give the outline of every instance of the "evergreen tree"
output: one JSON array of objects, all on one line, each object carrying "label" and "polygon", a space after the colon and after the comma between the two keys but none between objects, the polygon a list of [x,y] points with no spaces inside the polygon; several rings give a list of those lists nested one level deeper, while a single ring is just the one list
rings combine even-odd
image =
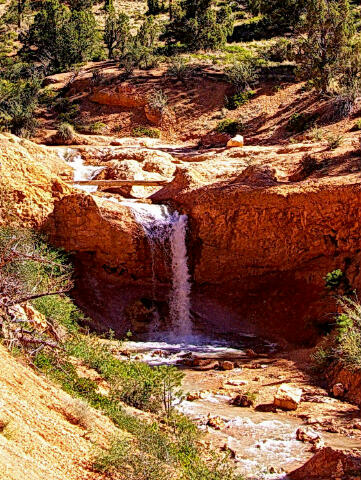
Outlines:
[{"label": "evergreen tree", "polygon": [[108,15],[106,19],[104,35],[104,39],[106,46],[108,50],[108,54],[109,58],[114,58],[115,51],[119,51],[122,56],[125,52],[126,48],[129,41],[130,33],[130,20],[128,16],[121,12],[117,14],[114,8],[110,8]]},{"label": "evergreen tree", "polygon": [[148,10],[148,14],[153,15],[160,13],[161,9],[159,2],[159,0],[147,0]]},{"label": "evergreen tree", "polygon": [[306,13],[301,24],[300,31],[303,35],[299,43],[299,51],[296,58],[299,64],[299,71],[303,77],[313,82],[314,86],[321,92],[331,92],[342,79],[345,66],[352,63],[352,41],[355,31],[354,20],[348,0],[307,0]]},{"label": "evergreen tree", "polygon": [[264,17],[264,24],[274,32],[282,32],[288,29],[293,28],[298,24],[301,15],[305,12],[306,0],[248,0],[248,9],[255,15],[262,14]]},{"label": "evergreen tree", "polygon": [[228,6],[217,9],[214,8],[214,0],[185,0],[174,7],[172,11],[172,21],[168,24],[166,34],[169,44],[180,42],[184,43],[190,50],[205,49],[214,49],[221,48],[226,42],[228,36],[232,35],[233,31],[233,16],[231,8]]},{"label": "evergreen tree", "polygon": [[42,8],[35,17],[34,22],[29,29],[24,39],[24,47],[22,53],[24,56],[40,61],[52,71],[60,71],[70,67],[74,64],[90,60],[99,49],[99,34],[97,30],[96,20],[91,10],[75,10],[71,11],[67,6],[57,0],[46,0]]}]

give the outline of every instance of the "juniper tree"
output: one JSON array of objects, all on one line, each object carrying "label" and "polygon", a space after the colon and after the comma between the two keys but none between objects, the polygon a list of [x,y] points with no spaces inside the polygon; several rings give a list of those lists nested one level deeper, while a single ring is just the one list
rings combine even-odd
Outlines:
[{"label": "juniper tree", "polygon": [[104,39],[106,46],[108,50],[108,54],[109,58],[114,58],[114,55],[117,49],[122,56],[125,52],[126,48],[129,41],[130,33],[130,20],[128,16],[122,12],[118,13],[113,9],[115,8],[110,8],[109,12],[106,19],[104,35]]},{"label": "juniper tree", "polygon": [[214,49],[222,47],[226,42],[228,36],[233,33],[233,16],[231,8],[227,6],[215,9],[214,0],[185,0],[173,8],[172,13],[172,20],[167,27],[166,35],[170,44],[180,41],[186,45],[190,50],[205,49]]},{"label": "juniper tree", "polygon": [[308,0],[305,14],[300,27],[301,39],[299,43],[299,49],[296,59],[299,64],[299,72],[306,79],[311,81],[320,92],[330,92],[341,79],[347,58],[351,62],[350,55],[352,51],[352,39],[355,33],[355,27],[354,18],[350,8],[349,0]]},{"label": "juniper tree", "polygon": [[67,6],[57,0],[46,0],[41,9],[36,15],[33,23],[30,27],[24,38],[24,46],[22,54],[33,60],[40,61],[52,71],[60,71],[70,67],[74,64],[90,60],[99,48],[99,35],[95,18],[91,10],[75,10],[71,11]]}]

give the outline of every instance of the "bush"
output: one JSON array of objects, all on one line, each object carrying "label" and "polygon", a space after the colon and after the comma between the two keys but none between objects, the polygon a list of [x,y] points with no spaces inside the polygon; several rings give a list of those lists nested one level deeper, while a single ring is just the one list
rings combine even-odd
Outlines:
[{"label": "bush", "polygon": [[135,127],[132,132],[132,135],[136,137],[145,137],[156,138],[160,138],[161,134],[160,130],[156,128],[149,127],[143,126],[138,126],[140,127]]},{"label": "bush", "polygon": [[41,84],[41,78],[34,76],[28,80],[18,79],[14,81],[4,80],[0,80],[0,130],[10,130],[15,135],[28,137],[34,133],[36,129],[37,123],[35,116]]},{"label": "bush", "polygon": [[289,40],[285,38],[280,38],[267,49],[265,53],[265,57],[269,60],[273,62],[279,62],[281,63],[287,61],[293,61],[293,43]]},{"label": "bush", "polygon": [[166,74],[171,77],[175,77],[178,80],[183,82],[191,76],[193,70],[189,63],[189,61],[183,57],[177,56],[171,59],[170,65],[167,70]]},{"label": "bush", "polygon": [[167,108],[168,102],[168,98],[164,92],[160,89],[153,91],[153,93],[148,97],[148,104],[151,109],[156,110],[162,112]]},{"label": "bush", "polygon": [[108,130],[108,126],[105,123],[98,121],[90,124],[77,125],[76,128],[78,132],[89,134],[104,134]]},{"label": "bush", "polygon": [[344,136],[340,134],[331,134],[327,136],[327,140],[328,148],[331,150],[333,150],[339,147],[342,143],[344,139]]},{"label": "bush", "polygon": [[314,124],[316,120],[316,116],[312,114],[302,113],[296,113],[292,114],[288,121],[287,126],[287,130],[288,130],[294,133],[301,133],[307,130]]},{"label": "bush", "polygon": [[74,127],[70,123],[66,122],[62,122],[59,126],[57,130],[57,134],[62,141],[66,141],[67,142],[72,141],[75,139],[76,135]]},{"label": "bush", "polygon": [[127,480],[168,480],[170,473],[165,465],[154,456],[147,455],[137,449],[137,446],[132,444],[131,440],[125,439],[114,439],[111,444],[108,450],[99,451],[94,460],[94,466],[95,470],[105,473],[118,472],[126,475]]},{"label": "bush", "polygon": [[88,403],[82,400],[75,398],[69,398],[63,400],[63,412],[68,421],[73,424],[78,425],[88,431],[92,431],[94,425],[95,417]]},{"label": "bush", "polygon": [[235,110],[246,103],[253,97],[254,97],[256,92],[253,90],[247,90],[249,91],[245,91],[237,93],[229,97],[227,96],[225,99],[225,107],[229,110]]},{"label": "bush", "polygon": [[48,319],[57,325],[61,325],[65,327],[68,333],[76,333],[79,329],[79,323],[85,322],[86,319],[82,311],[78,309],[70,299],[65,296],[55,295],[37,299],[32,302],[33,306]]},{"label": "bush", "polygon": [[248,61],[240,62],[237,61],[232,65],[226,68],[225,72],[227,80],[236,88],[237,92],[241,92],[245,90],[245,89],[249,89],[251,84],[257,79],[257,73],[255,67],[252,62]]},{"label": "bush", "polygon": [[239,120],[234,120],[226,118],[226,119],[220,121],[216,127],[216,131],[220,133],[227,133],[231,135],[235,135],[241,132],[244,128],[243,123]]}]

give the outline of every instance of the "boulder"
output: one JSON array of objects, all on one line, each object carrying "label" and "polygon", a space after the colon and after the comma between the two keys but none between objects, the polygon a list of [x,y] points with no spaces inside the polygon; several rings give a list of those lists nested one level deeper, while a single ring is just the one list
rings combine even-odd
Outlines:
[{"label": "boulder", "polygon": [[360,480],[361,464],[361,458],[358,454],[348,451],[339,450],[329,447],[325,447],[318,452],[300,468],[288,474],[288,478],[292,480],[328,480],[332,479],[353,480]]},{"label": "boulder", "polygon": [[225,424],[224,420],[220,417],[218,416],[214,416],[216,417],[210,417],[208,420],[207,425],[211,427],[216,430],[221,430],[219,429],[224,428]]},{"label": "boulder", "polygon": [[298,406],[301,401],[302,389],[293,387],[288,384],[281,384],[274,398],[273,404],[278,408],[285,410],[296,410]]},{"label": "boulder", "polygon": [[249,395],[243,394],[239,394],[233,399],[232,404],[236,406],[243,407],[250,407],[254,405],[254,401]]},{"label": "boulder", "polygon": [[296,432],[296,439],[300,441],[310,443],[312,446],[311,450],[315,452],[319,450],[324,447],[324,441],[319,433],[310,428],[300,427]]},{"label": "boulder", "polygon": [[233,370],[234,368],[234,363],[230,361],[224,361],[220,362],[220,368],[223,370]]},{"label": "boulder", "polygon": [[334,397],[338,398],[343,397],[345,393],[345,389],[342,383],[335,383],[332,388],[332,392],[334,396]]},{"label": "boulder", "polygon": [[202,136],[199,143],[200,146],[205,148],[218,147],[225,147],[229,141],[230,141],[231,137],[229,134],[216,132],[211,132]]},{"label": "boulder", "polygon": [[243,147],[244,145],[244,139],[242,135],[237,135],[229,140],[228,139],[227,146],[228,148],[237,147]]}]

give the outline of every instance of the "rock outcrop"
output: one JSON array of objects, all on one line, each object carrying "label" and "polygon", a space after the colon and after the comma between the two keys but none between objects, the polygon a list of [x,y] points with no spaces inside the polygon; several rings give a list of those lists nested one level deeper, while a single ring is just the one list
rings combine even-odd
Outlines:
[{"label": "rock outcrop", "polygon": [[71,192],[71,188],[63,182],[61,178],[68,179],[72,177],[72,169],[62,161],[55,152],[50,149],[39,146],[27,140],[18,138],[9,134],[0,134],[0,167],[1,173],[0,198],[0,221],[14,215],[25,226],[39,227],[52,211],[54,202]]},{"label": "rock outcrop", "polygon": [[361,478],[361,456],[354,453],[340,450],[337,450],[327,446],[318,452],[307,462],[301,467],[293,472],[289,473],[288,476],[291,480],[327,480],[339,478],[345,480],[357,480]]},{"label": "rock outcrop", "polygon": [[340,363],[336,363],[328,370],[326,376],[332,392],[334,396],[342,398],[356,404],[361,408],[361,369],[349,369]]},{"label": "rock outcrop", "polygon": [[106,105],[110,105],[126,107],[143,107],[148,103],[147,96],[141,93],[133,86],[129,84],[124,83],[110,88],[99,88],[90,96],[90,100],[96,103]]},{"label": "rock outcrop", "polygon": [[306,181],[295,184],[277,181],[274,173],[266,167],[259,166],[247,169],[236,178],[210,183],[206,173],[199,168],[177,169],[174,181],[152,196],[155,201],[171,201],[175,207],[188,214],[190,221],[190,252],[194,283],[194,292],[200,300],[206,298],[219,299],[217,303],[232,309],[232,313],[239,319],[239,328],[245,325],[260,327],[265,334],[280,335],[295,343],[314,341],[318,334],[318,325],[328,321],[327,313],[334,310],[334,301],[325,288],[324,276],[330,271],[340,268],[346,273],[352,285],[359,290],[361,286],[361,277],[358,266],[361,260],[360,245],[361,240],[360,219],[361,186],[358,174]]}]

